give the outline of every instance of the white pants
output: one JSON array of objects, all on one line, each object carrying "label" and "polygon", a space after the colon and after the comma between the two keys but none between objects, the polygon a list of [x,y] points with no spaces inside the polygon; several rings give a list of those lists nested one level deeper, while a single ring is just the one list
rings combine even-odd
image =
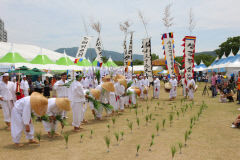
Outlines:
[{"label": "white pants", "polygon": [[117,100],[114,92],[110,92],[109,99],[110,106],[111,104],[113,107],[114,112],[115,111],[118,110],[118,102],[117,104],[118,101]]},{"label": "white pants", "polygon": [[58,125],[57,121],[53,122],[49,123],[51,122],[42,121],[44,127],[47,132],[56,131],[57,129],[57,125]]},{"label": "white pants", "polygon": [[24,94],[24,98],[25,97],[29,96],[29,94],[28,90],[23,90]]},{"label": "white pants", "polygon": [[183,87],[183,96],[186,97],[186,84],[184,82]]},{"label": "white pants", "polygon": [[188,95],[190,99],[193,99],[194,97],[194,89],[189,89],[188,91]]},{"label": "white pants", "polygon": [[25,126],[22,119],[22,115],[20,113],[19,114],[15,108],[12,109],[11,118],[11,132],[12,138],[14,143],[19,143],[20,141],[22,132],[24,131],[25,135],[26,135],[26,139],[28,139],[29,140],[34,138],[34,128],[32,123],[29,124],[30,128],[30,132],[26,132],[25,130]]},{"label": "white pants", "polygon": [[83,104],[85,103],[81,102],[72,102],[71,106],[72,106],[73,117],[73,121],[72,124],[74,127],[78,127],[80,126],[82,121],[83,121],[84,115],[84,109]]},{"label": "white pants", "polygon": [[125,103],[123,104],[128,105],[129,105],[129,102],[130,96],[126,96],[124,97],[125,99]]},{"label": "white pants", "polygon": [[120,97],[119,106],[120,110],[124,110],[125,98],[126,97]]},{"label": "white pants", "polygon": [[154,86],[154,92],[152,93],[154,93],[153,97],[155,98],[159,98],[160,92],[160,86],[156,86],[155,88]]},{"label": "white pants", "polygon": [[98,110],[94,109],[95,111],[96,117],[98,118],[102,118],[102,113],[103,109],[102,105],[100,105]]},{"label": "white pants", "polygon": [[13,106],[13,101],[1,101],[1,104],[4,117],[4,121],[7,122],[11,122],[11,113]]},{"label": "white pants", "polygon": [[176,98],[177,94],[176,90],[174,90],[174,86],[170,91],[170,93],[169,97],[172,98]]}]

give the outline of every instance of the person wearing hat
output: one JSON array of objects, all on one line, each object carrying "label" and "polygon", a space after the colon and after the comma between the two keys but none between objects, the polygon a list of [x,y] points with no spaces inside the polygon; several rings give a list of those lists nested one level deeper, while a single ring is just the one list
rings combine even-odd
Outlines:
[{"label": "person wearing hat", "polygon": [[70,90],[72,94],[70,99],[72,103],[71,102],[73,116],[73,120],[72,124],[74,127],[74,131],[78,131],[80,130],[80,126],[84,118],[84,110],[83,106],[85,102],[85,98],[84,89],[81,83],[81,82],[83,75],[78,75],[76,76],[76,80],[75,82],[71,84]]},{"label": "person wearing hat", "polygon": [[70,100],[67,98],[49,98],[48,101],[48,108],[46,113],[49,118],[49,122],[45,121],[42,121],[44,127],[47,132],[49,137],[52,137],[51,133],[52,131],[56,134],[54,135],[59,135],[56,133],[58,122],[57,124],[56,117],[56,116],[61,115],[62,115],[62,111],[70,111]]},{"label": "person wearing hat", "polygon": [[21,146],[23,145],[19,143],[20,141],[23,130],[26,136],[27,137],[25,138],[29,140],[29,143],[37,143],[34,139],[34,129],[33,124],[31,119],[31,115],[32,113],[40,117],[46,114],[48,105],[48,100],[42,95],[36,92],[32,92],[31,96],[24,97],[21,99],[16,101],[16,102],[13,109],[12,108],[11,119],[11,133],[12,139],[16,146]]},{"label": "person wearing hat", "polygon": [[177,81],[175,77],[175,75],[171,75],[171,79],[169,81],[170,85],[171,83],[172,88],[171,88],[169,97],[171,101],[172,100],[175,99],[177,95],[177,89],[176,91],[177,87]]},{"label": "person wearing hat", "polygon": [[16,90],[15,86],[13,82],[9,81],[9,75],[8,73],[4,73],[2,77],[2,81],[0,81],[0,101],[2,108],[4,119],[5,122],[7,126],[7,130],[10,130],[11,118],[11,112],[14,105],[14,103],[13,101],[15,96]]},{"label": "person wearing hat", "polygon": [[187,83],[186,89],[188,94],[189,99],[192,100],[194,99],[194,95],[195,87],[196,87],[194,79],[191,77],[189,77],[189,79]]},{"label": "person wearing hat", "polygon": [[119,91],[117,91],[120,98],[119,101],[119,108],[121,112],[123,112],[125,107],[124,105],[126,100],[125,95],[124,97],[125,91],[127,88],[127,83],[125,79],[118,79],[119,85],[117,89]]},{"label": "person wearing hat", "polygon": [[154,89],[153,87],[154,91],[153,94],[153,98],[159,99],[157,98],[159,98],[160,90],[160,79],[159,81],[158,77],[154,76],[154,83],[153,81],[154,85]]},{"label": "person wearing hat", "polygon": [[[57,94],[57,98],[68,98],[68,88],[66,86],[62,86],[66,83],[68,83],[67,76],[67,74],[66,73],[62,73],[61,76],[61,80],[58,81],[54,84],[53,89],[55,89]],[[67,118],[67,112],[65,111],[63,111],[63,118]]]},{"label": "person wearing hat", "polygon": [[86,79],[86,75],[81,76],[83,77],[81,81],[81,83],[84,89],[89,89],[89,81],[87,77]]},{"label": "person wearing hat", "polygon": [[20,85],[20,88],[23,90],[24,96],[29,96],[29,85],[27,80],[26,75],[24,75]]},{"label": "person wearing hat", "polygon": [[142,96],[143,94],[143,99],[147,98],[148,100],[148,91],[149,85],[149,81],[146,75],[145,75],[142,81],[143,88],[143,92]]}]

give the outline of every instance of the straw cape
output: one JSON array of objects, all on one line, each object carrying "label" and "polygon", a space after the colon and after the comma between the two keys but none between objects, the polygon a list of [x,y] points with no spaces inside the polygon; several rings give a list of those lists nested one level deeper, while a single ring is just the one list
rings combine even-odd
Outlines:
[{"label": "straw cape", "polygon": [[111,82],[105,82],[101,85],[102,87],[102,88],[109,92],[114,92],[115,91],[114,84]]},{"label": "straw cape", "polygon": [[166,92],[170,92],[170,91],[172,87],[172,85],[168,82],[166,83],[165,83],[164,87]]},{"label": "straw cape", "polygon": [[94,98],[98,100],[100,98],[101,92],[100,90],[96,89],[90,89],[90,93],[92,94]]},{"label": "straw cape", "polygon": [[145,94],[147,94],[148,90],[148,88],[149,87],[145,86],[143,92]]},{"label": "straw cape", "polygon": [[110,75],[108,75],[103,78],[102,79],[103,82],[109,82],[111,79]]},{"label": "straw cape", "polygon": [[32,110],[39,116],[42,116],[46,114],[48,106],[48,99],[41,94],[36,92],[33,92],[30,97],[30,102]]},{"label": "straw cape", "polygon": [[61,109],[62,110],[66,111],[70,111],[70,100],[67,98],[56,98],[56,103],[57,107]]},{"label": "straw cape", "polygon": [[127,88],[127,81],[124,79],[118,79],[118,82],[126,88]]},{"label": "straw cape", "polygon": [[130,87],[135,90],[134,91],[139,97],[141,93],[141,90],[137,87]]}]

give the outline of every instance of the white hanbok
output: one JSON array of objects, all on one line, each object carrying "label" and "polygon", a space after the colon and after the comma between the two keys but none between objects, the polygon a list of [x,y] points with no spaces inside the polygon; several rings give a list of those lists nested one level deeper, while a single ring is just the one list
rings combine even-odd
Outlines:
[{"label": "white hanbok", "polygon": [[154,92],[152,93],[154,93],[153,97],[155,98],[159,98],[160,90],[160,81],[157,77],[155,81],[154,79]]},{"label": "white hanbok", "polygon": [[22,89],[24,93],[24,97],[29,96],[29,91],[28,93],[29,87],[29,85],[27,80],[22,80],[20,84],[20,88]]},{"label": "white hanbok", "polygon": [[[68,82],[66,79],[65,82],[62,80],[57,81],[54,85],[53,88],[54,89],[55,89],[57,94],[57,98],[68,98],[69,94],[68,95],[69,90],[66,86],[62,86],[66,83],[68,83]],[[65,111],[63,111],[63,115],[61,116],[65,117],[67,116],[67,112]]]},{"label": "white hanbok", "polygon": [[[48,101],[48,106],[47,113],[45,113],[49,116],[53,116],[56,117],[58,115],[62,115],[62,110],[59,109],[56,104],[56,98],[49,98]],[[42,121],[43,124],[45,129],[47,132],[56,131],[57,127],[57,123],[58,125],[57,121],[51,122]]]},{"label": "white hanbok", "polygon": [[[188,80],[187,84],[188,94],[189,98],[192,99],[194,98],[195,82],[194,79],[190,79],[192,80]],[[190,86],[190,85],[192,85],[191,89]]]},{"label": "white hanbok", "polygon": [[[28,139],[29,140],[34,138],[34,128],[31,119],[31,109],[30,100],[30,96],[28,96],[16,101],[14,108],[12,109],[11,118],[11,132],[12,138],[14,143],[19,143],[20,141],[21,135],[24,130],[25,136],[26,134],[26,139]],[[30,132],[26,132],[25,129],[25,125],[29,125],[30,127]]]},{"label": "white hanbok", "polygon": [[71,86],[71,93],[72,95],[70,101],[71,99],[72,105],[71,103],[73,115],[73,120],[72,125],[76,127],[79,127],[84,118],[84,110],[85,110],[83,106],[85,102],[85,97],[84,90],[82,85],[79,81],[75,81]]},{"label": "white hanbok", "polygon": [[170,85],[171,83],[172,88],[171,88],[169,97],[172,98],[176,98],[177,94],[177,88],[176,90],[177,84],[177,80],[175,79],[172,80],[171,78],[169,81]]},{"label": "white hanbok", "polygon": [[4,98],[3,99],[3,101],[0,101],[2,108],[4,119],[5,122],[10,122],[11,120],[11,112],[14,105],[14,98],[16,91],[15,84],[13,82],[9,81],[8,81],[7,85],[5,82],[1,81],[0,82],[0,97]]}]

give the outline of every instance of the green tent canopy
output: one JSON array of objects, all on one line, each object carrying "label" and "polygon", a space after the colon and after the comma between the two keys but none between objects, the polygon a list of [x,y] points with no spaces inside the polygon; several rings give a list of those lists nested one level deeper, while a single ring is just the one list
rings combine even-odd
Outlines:
[{"label": "green tent canopy", "polygon": [[10,52],[8,53],[3,57],[0,59],[0,63],[30,63],[25,59],[20,55],[21,54],[15,52],[13,53],[14,52]]},{"label": "green tent canopy", "polygon": [[74,65],[73,61],[68,57],[67,56],[59,58],[56,62],[57,65],[64,65],[69,66],[70,65]]},{"label": "green tent canopy", "polygon": [[80,66],[91,66],[92,65],[88,60],[84,58],[83,60],[78,62],[77,65]]},{"label": "green tent canopy", "polygon": [[43,64],[41,65],[50,64],[56,64],[51,60],[49,59],[47,55],[38,55],[29,63],[34,64]]},{"label": "green tent canopy", "polygon": [[117,66],[114,62],[111,57],[110,57],[107,62],[106,65],[109,67],[113,66],[111,67],[117,67]]},{"label": "green tent canopy", "polygon": [[40,75],[45,74],[45,72],[41,72],[41,71],[35,68],[31,70],[28,70],[30,69],[25,66],[21,66],[23,67],[19,67],[19,68],[15,70],[10,72],[11,73],[20,73],[24,75]]}]

